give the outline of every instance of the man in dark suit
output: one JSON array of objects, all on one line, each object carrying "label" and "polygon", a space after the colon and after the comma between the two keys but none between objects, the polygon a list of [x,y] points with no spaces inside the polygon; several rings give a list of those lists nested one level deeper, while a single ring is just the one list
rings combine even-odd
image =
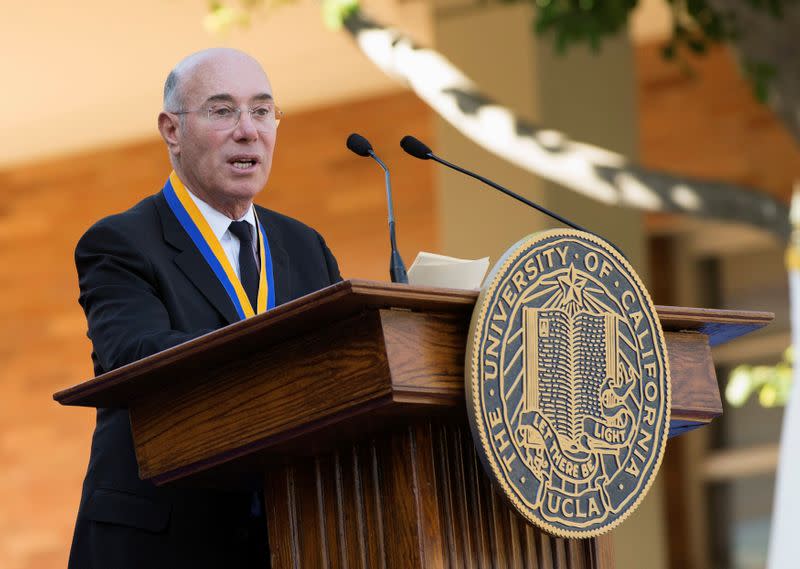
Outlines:
[{"label": "man in dark suit", "polygon": [[[290,218],[254,205],[252,200],[267,182],[280,118],[267,77],[255,59],[235,50],[213,49],[189,56],[172,71],[165,84],[164,110],[158,117],[159,130],[167,145],[174,171],[163,190],[123,213],[103,219],[87,231],[76,247],[81,303],[87,317],[95,374],[104,373],[237,321],[268,306],[281,304],[341,280],[336,261],[318,232]],[[254,498],[254,492],[228,492],[194,489],[160,488],[139,479],[127,409],[99,409],[69,562],[72,569],[267,567],[269,562],[263,509]]]}]

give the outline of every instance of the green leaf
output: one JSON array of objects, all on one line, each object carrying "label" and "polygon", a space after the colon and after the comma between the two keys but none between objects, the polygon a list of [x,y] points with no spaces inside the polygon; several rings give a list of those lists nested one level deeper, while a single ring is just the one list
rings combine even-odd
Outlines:
[{"label": "green leaf", "polygon": [[745,61],[743,67],[744,73],[746,77],[750,82],[755,98],[760,102],[765,103],[768,99],[770,86],[777,73],[777,69],[771,64],[761,62]]},{"label": "green leaf", "polygon": [[691,38],[687,40],[687,44],[689,48],[693,53],[698,54],[703,54],[707,51],[707,46],[706,42],[702,39],[698,38]]},{"label": "green leaf", "polygon": [[689,14],[696,17],[700,13],[707,8],[707,4],[705,0],[686,0],[686,9]]},{"label": "green leaf", "polygon": [[360,9],[358,0],[322,0],[322,11],[323,21],[326,27],[332,30],[337,30],[341,29],[345,20]]},{"label": "green leaf", "polygon": [[731,405],[738,407],[743,406],[753,394],[757,393],[759,404],[765,407],[774,407],[786,405],[788,401],[793,381],[793,351],[791,346],[783,353],[783,360],[774,366],[761,365],[757,366],[740,365],[733,369],[729,377],[725,390],[725,400]]},{"label": "green leaf", "polygon": [[727,402],[735,407],[742,407],[755,389],[750,366],[737,366],[730,375],[725,390],[725,397]]}]

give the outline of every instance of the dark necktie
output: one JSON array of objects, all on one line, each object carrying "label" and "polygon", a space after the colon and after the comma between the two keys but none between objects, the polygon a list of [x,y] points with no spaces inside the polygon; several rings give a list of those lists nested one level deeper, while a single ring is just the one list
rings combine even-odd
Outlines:
[{"label": "dark necktie", "polygon": [[232,221],[229,227],[231,233],[239,239],[240,243],[239,254],[238,258],[239,262],[240,278],[241,283],[249,299],[254,312],[258,311],[257,302],[259,279],[259,272],[253,244],[252,226],[247,221]]}]

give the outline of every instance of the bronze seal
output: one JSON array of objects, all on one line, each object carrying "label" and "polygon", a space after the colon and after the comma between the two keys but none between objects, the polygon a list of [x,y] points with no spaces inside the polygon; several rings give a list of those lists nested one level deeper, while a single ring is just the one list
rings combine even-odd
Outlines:
[{"label": "bronze seal", "polygon": [[533,524],[561,537],[584,538],[596,536],[616,526],[638,506],[657,474],[669,432],[670,388],[668,361],[664,337],[650,296],[627,260],[612,246],[592,234],[571,230],[553,230],[526,237],[511,248],[493,268],[474,308],[466,357],[468,413],[474,440],[488,474],[518,511]]}]

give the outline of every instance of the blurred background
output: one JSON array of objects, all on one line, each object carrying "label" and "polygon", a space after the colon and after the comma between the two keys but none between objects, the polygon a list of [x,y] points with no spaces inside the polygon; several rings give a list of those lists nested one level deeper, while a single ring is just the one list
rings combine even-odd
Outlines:
[{"label": "blurred background", "polygon": [[[555,223],[474,182],[403,154],[397,141],[412,133],[446,158],[473,168],[618,243],[645,280],[657,304],[775,311],[775,322],[764,330],[721,347],[714,353],[722,390],[731,369],[738,364],[775,364],[789,344],[788,299],[781,233],[751,226],[603,204],[520,169],[463,136],[402,83],[378,70],[347,31],[326,28],[318,1],[243,2],[249,25],[224,25],[237,18],[202,0],[140,0],[129,2],[45,0],[11,5],[0,22],[0,112],[0,394],[0,568],[43,569],[65,567],[94,423],[94,411],[55,405],[51,393],[91,377],[90,352],[72,257],[77,238],[98,218],[126,209],[161,188],[170,168],[156,128],[164,78],[179,58],[217,44],[243,49],[263,62],[283,111],[271,180],[257,202],[313,225],[325,236],[346,278],[388,280],[388,243],[382,174],[375,164],[350,154],[343,145],[349,132],[362,132],[393,171],[399,246],[408,265],[420,250],[473,258],[497,255],[525,235]],[[441,53],[476,82],[478,89],[526,119],[626,157],[639,168],[741,186],[788,205],[792,184],[800,178],[800,143],[769,85],[773,67],[754,67],[723,41],[683,50],[674,37],[694,34],[676,28],[676,5],[696,15],[698,2],[643,0],[591,50],[591,34],[562,53],[554,47],[553,29],[537,36],[532,24],[553,1],[503,3],[486,0],[370,0],[360,3],[365,13]],[[707,427],[671,441],[658,481],[637,513],[616,532],[618,567],[665,569],[757,569],[765,564],[782,407],[752,396]],[[579,2],[590,13],[593,1]]]}]

